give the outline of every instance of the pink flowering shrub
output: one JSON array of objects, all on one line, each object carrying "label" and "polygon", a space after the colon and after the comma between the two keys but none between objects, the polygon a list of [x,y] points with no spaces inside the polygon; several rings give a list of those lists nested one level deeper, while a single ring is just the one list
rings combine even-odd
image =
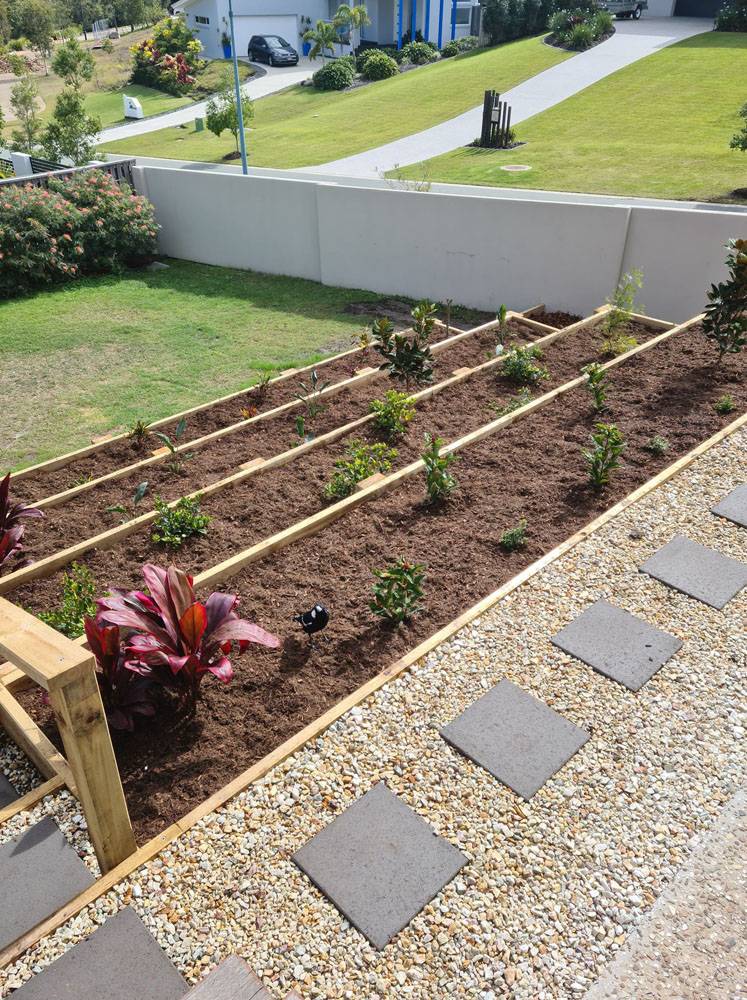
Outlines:
[{"label": "pink flowering shrub", "polygon": [[144,197],[135,195],[125,186],[120,187],[108,173],[92,170],[50,183],[48,190],[29,185],[0,188],[0,298],[9,298],[32,292],[40,288],[86,275],[114,271],[127,264],[138,263],[151,258],[155,252],[158,228],[152,206]]}]

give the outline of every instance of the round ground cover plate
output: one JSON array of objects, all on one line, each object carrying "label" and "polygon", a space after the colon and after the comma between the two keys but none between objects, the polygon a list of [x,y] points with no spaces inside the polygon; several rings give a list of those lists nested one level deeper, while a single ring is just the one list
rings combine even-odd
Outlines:
[{"label": "round ground cover plate", "polygon": [[531,169],[530,165],[511,164],[507,165],[502,165],[499,169],[509,172],[516,172],[527,171]]}]

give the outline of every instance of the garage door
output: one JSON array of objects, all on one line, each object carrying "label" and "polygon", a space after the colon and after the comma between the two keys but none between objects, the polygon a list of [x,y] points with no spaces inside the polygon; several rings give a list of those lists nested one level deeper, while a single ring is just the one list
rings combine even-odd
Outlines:
[{"label": "garage door", "polygon": [[248,42],[252,35],[273,34],[281,36],[293,46],[298,49],[300,45],[298,29],[298,21],[296,15],[235,15],[234,24],[236,36],[237,50],[240,55],[245,56],[247,52]]}]

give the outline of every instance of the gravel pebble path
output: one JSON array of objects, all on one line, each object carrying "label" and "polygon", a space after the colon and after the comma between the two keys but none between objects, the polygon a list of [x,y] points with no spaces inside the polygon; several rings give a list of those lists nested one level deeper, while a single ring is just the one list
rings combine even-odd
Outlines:
[{"label": "gravel pebble path", "polygon": [[26,794],[42,783],[44,779],[31,761],[7,735],[0,726],[0,773],[4,774],[17,791],[20,797]]},{"label": "gravel pebble path", "polygon": [[[744,739],[747,591],[719,612],[672,591],[636,570],[639,565],[678,531],[736,558],[747,559],[747,532],[709,513],[710,506],[745,479],[747,432],[742,430],[610,523],[419,663],[416,669],[379,691],[303,750],[205,820],[1,974],[0,993],[18,985],[127,902],[133,904],[182,973],[194,981],[230,951],[241,953],[279,996],[295,985],[304,998],[439,1000],[443,998],[554,1000],[583,996],[690,856],[694,836],[708,829],[745,779]],[[380,779],[468,856],[471,862],[382,953],[376,953],[290,861],[292,852]],[[504,676],[519,684],[592,733],[589,742],[528,804],[445,745],[437,730]],[[548,638],[586,606],[601,596],[684,639],[683,649],[636,695],[553,648]]]}]

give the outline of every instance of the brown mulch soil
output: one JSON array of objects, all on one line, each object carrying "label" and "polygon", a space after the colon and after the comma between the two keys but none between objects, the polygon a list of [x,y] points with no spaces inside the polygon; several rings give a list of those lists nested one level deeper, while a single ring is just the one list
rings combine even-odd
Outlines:
[{"label": "brown mulch soil", "polygon": [[[133,735],[114,734],[115,747],[134,824],[140,841],[162,829],[406,652],[746,409],[747,387],[744,359],[734,355],[718,365],[699,328],[694,328],[619,366],[612,374],[606,421],[618,424],[627,442],[624,462],[607,488],[596,492],[589,484],[581,451],[597,419],[582,388],[464,451],[452,468],[459,481],[459,491],[442,506],[426,507],[421,477],[357,509],[316,536],[304,539],[249,567],[220,588],[240,595],[243,614],[283,637],[283,651],[254,650],[235,661],[236,677],[228,687],[206,681],[196,719],[184,720],[166,705],[156,723],[142,723]],[[373,570],[399,555],[427,564],[425,609],[409,623],[393,630],[368,611]],[[291,621],[293,615],[319,601],[332,611],[327,637],[310,644]],[[507,555],[500,546],[501,533],[526,518],[529,541],[523,550]],[[23,700],[53,739],[59,742],[49,711],[29,692]],[[719,417],[712,404],[727,391],[737,404],[733,414]],[[669,441],[669,452],[657,458],[644,448],[656,433]]]},{"label": "brown mulch soil", "polygon": [[529,318],[535,321],[558,328],[565,328],[578,322],[583,318],[579,315],[563,311],[551,311],[545,309],[532,313]]},{"label": "brown mulch soil", "polygon": [[[370,425],[325,448],[310,452],[281,467],[273,469],[205,499],[201,507],[212,519],[206,538],[191,539],[174,552],[150,542],[151,526],[126,538],[114,548],[87,553],[77,561],[89,568],[102,594],[110,587],[138,587],[142,563],[177,564],[194,575],[268,536],[319,511],[325,503],[323,492],[332,475],[334,461],[344,457],[346,444],[357,438],[372,444],[382,439]],[[492,406],[503,406],[515,395],[519,388],[501,376],[497,367],[440,393],[419,405],[406,437],[394,443],[398,453],[392,471],[420,458],[425,432],[452,442],[497,417]],[[40,558],[101,531],[101,512],[81,499],[72,515],[68,505],[51,511],[34,536],[36,545],[27,545],[27,557]],[[551,376],[534,392],[537,396],[576,377],[583,365],[599,359],[604,335],[597,329],[583,329],[546,347],[542,361]],[[13,600],[36,612],[58,606],[62,582],[70,566],[65,566],[49,577],[32,581],[13,592]],[[641,342],[657,333],[636,325],[635,333]],[[106,515],[116,524],[116,514]]]},{"label": "brown mulch soil", "polygon": [[[127,439],[117,440],[88,456],[83,457],[57,469],[41,470],[21,480],[18,487],[19,495],[28,502],[44,498],[148,457],[152,450],[162,446],[162,442],[152,433],[140,446]],[[220,402],[186,418],[186,427],[178,443],[186,443],[242,420],[242,409],[255,406],[259,412],[265,412],[292,400],[297,392],[303,391],[299,384],[302,380],[308,387],[311,372],[305,372],[261,389],[257,386],[225,402]],[[358,368],[377,365],[378,357],[373,350],[368,349],[317,365],[320,380],[332,384],[352,377]],[[156,431],[170,435],[175,433],[178,421],[174,420],[158,427]],[[436,343],[446,337],[445,329],[436,327],[431,343]],[[401,322],[394,325],[400,328],[408,324]],[[458,331],[453,327],[450,336]]]},{"label": "brown mulch soil", "polygon": [[[251,424],[195,450],[189,458],[182,459],[180,469],[175,472],[168,462],[159,462],[133,472],[122,478],[102,483],[48,510],[44,519],[30,521],[24,538],[25,558],[33,560],[113,527],[151,509],[156,497],[172,500],[239,471],[239,465],[258,456],[267,458],[290,449],[299,442],[295,421],[302,409],[294,408],[276,416]],[[306,426],[318,436],[366,414],[371,400],[380,397],[391,385],[383,378],[340,391],[324,403],[324,411]],[[494,351],[495,335],[487,331],[466,338],[434,356],[434,376],[436,381],[448,378],[453,369],[463,366],[472,367],[485,361]],[[537,331],[515,322],[512,327],[519,341],[537,339]],[[131,502],[137,487],[146,480],[149,490],[137,508]],[[127,514],[106,509],[118,505],[127,506]]]}]

